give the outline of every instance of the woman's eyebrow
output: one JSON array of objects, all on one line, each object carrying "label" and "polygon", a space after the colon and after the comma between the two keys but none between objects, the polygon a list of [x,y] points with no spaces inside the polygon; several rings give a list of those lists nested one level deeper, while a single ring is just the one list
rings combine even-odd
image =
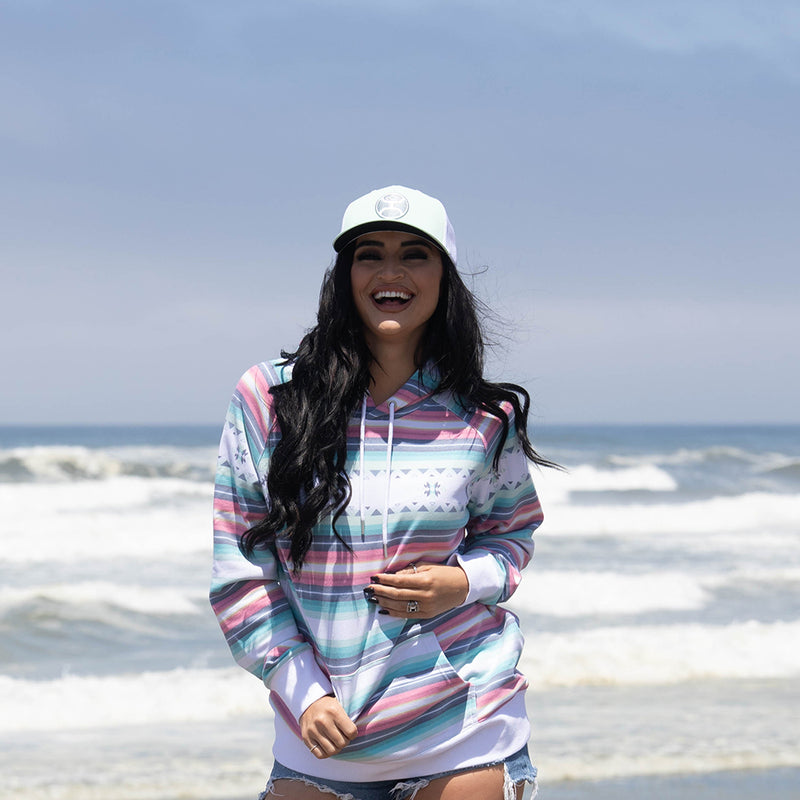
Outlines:
[{"label": "woman's eyebrow", "polygon": [[[401,242],[399,246],[403,247],[416,246],[421,245],[432,249],[434,245],[424,238],[418,238]],[[364,240],[357,243],[356,249],[366,246],[386,247],[384,243],[378,240]]]}]

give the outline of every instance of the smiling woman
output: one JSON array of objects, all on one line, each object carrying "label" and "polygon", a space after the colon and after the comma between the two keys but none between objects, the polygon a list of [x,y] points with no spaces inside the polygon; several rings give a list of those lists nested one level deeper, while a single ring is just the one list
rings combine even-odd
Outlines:
[{"label": "smiling woman", "polygon": [[519,385],[490,383],[483,378],[483,340],[474,299],[457,273],[455,237],[442,203],[420,192],[395,185],[369,193],[348,206],[335,247],[338,255],[322,286],[317,326],[304,337],[297,351],[249,369],[236,388],[222,438],[215,496],[215,561],[211,600],[235,658],[266,684],[275,713],[275,765],[263,798],[290,796],[298,800],[335,796],[369,800],[442,800],[466,796],[494,800],[521,797],[525,783],[536,783],[526,746],[530,731],[524,704],[525,678],[517,671],[523,641],[515,617],[497,605],[512,595],[533,552],[532,533],[543,520],[528,463],[549,464],[534,452],[526,432],[529,397]]}]

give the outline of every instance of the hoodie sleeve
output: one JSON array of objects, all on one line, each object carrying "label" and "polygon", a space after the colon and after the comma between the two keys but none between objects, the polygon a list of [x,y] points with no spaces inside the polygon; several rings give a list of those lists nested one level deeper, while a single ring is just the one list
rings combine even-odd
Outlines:
[{"label": "hoodie sleeve", "polygon": [[486,469],[472,484],[469,505],[470,516],[464,550],[457,557],[458,564],[466,571],[470,587],[465,603],[481,602],[487,604],[495,604],[508,600],[520,583],[521,571],[532,558],[534,550],[533,533],[542,522],[543,514],[530,474],[528,461],[520,444],[514,425],[514,414],[511,406],[504,404],[504,408],[509,415],[509,431],[496,472],[492,467],[493,455],[502,429],[498,420],[486,450]]},{"label": "hoodie sleeve", "polygon": [[250,560],[238,549],[242,534],[267,515],[266,484],[268,435],[271,426],[270,365],[262,365],[249,370],[238,384],[229,408],[221,439],[214,494],[214,550],[210,601],[235,660],[244,668],[261,679],[269,690],[276,693],[297,719],[311,703],[332,691],[331,683],[317,663],[310,645],[299,632],[294,616],[279,582],[279,567],[275,552],[269,549],[258,550]]}]

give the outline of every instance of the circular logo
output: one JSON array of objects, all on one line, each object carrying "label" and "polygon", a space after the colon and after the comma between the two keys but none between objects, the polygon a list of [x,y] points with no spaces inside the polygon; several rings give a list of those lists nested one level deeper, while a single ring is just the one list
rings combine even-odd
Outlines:
[{"label": "circular logo", "polygon": [[393,220],[403,217],[409,211],[409,203],[405,196],[395,193],[391,193],[385,195],[378,200],[375,207],[376,214],[381,218]]}]

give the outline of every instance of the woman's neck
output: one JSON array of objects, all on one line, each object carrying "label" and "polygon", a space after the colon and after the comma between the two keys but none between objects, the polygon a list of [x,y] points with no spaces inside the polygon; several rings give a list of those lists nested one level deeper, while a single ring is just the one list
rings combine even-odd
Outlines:
[{"label": "woman's neck", "polygon": [[370,386],[370,394],[375,404],[380,405],[397,392],[418,369],[413,351],[405,346],[394,346],[389,343],[381,343],[380,347],[371,347],[373,358],[370,368],[371,379]]}]

